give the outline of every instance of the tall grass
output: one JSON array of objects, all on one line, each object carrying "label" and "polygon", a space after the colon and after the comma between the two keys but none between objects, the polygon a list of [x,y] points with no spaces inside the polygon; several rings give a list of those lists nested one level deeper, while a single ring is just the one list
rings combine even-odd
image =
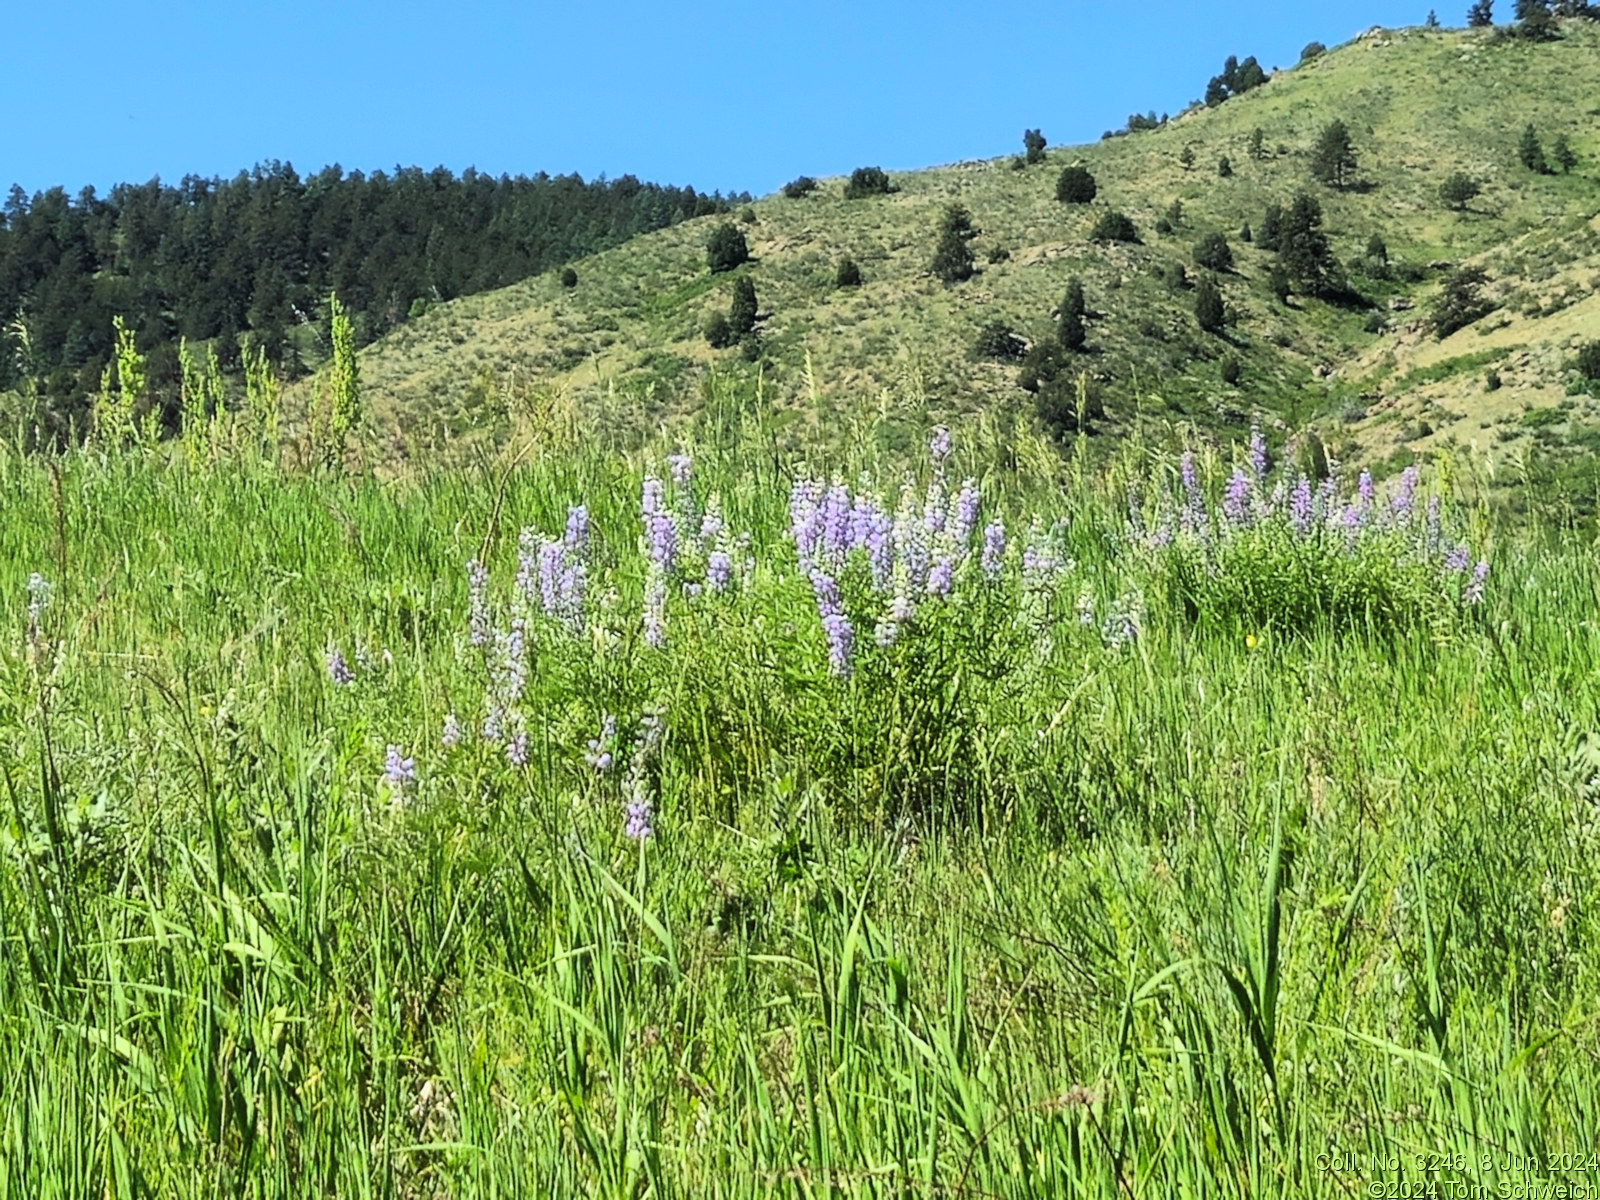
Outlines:
[{"label": "tall grass", "polygon": [[[1374,1182],[1599,1183],[1595,1012],[1600,568],[1589,545],[1531,545],[1502,530],[1483,604],[1440,624],[1229,626],[1163,600],[1149,558],[1131,552],[1125,480],[1172,468],[1130,458],[1099,475],[1055,470],[1016,437],[982,429],[954,449],[948,477],[980,481],[987,517],[1059,530],[1072,569],[986,676],[959,598],[888,651],[859,640],[856,671],[839,676],[788,533],[790,482],[806,471],[895,494],[907,469],[926,484],[926,459],[877,451],[808,466],[772,450],[744,400],[720,395],[684,447],[756,562],[743,586],[714,604],[672,594],[663,648],[642,637],[641,479],[664,461],[562,446],[486,469],[382,483],[243,468],[200,471],[146,456],[0,457],[0,804],[0,1079],[0,1193],[21,1196],[1349,1195]],[[522,526],[557,535],[577,502],[591,513],[590,622],[575,636],[530,618],[523,766],[480,734],[491,657],[469,639],[468,559],[485,562],[493,605],[506,604]],[[652,838],[626,836],[623,804],[640,794],[652,805]],[[618,720],[610,772],[588,762],[608,712]],[[656,749],[631,749],[645,713],[662,724]],[[1100,619],[1131,596],[1140,601],[1130,628]],[[355,681],[341,687],[326,668],[337,647]],[[392,745],[416,776],[385,766]],[[893,659],[909,645],[937,663]]]}]

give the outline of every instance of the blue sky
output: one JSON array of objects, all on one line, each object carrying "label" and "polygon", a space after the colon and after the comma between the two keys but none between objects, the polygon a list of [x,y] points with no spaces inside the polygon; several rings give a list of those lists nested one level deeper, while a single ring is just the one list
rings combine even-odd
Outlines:
[{"label": "blue sky", "polygon": [[[1372,25],[1420,24],[1429,0],[1173,3],[856,0],[850,3],[696,0],[685,3],[415,3],[411,0],[245,3],[76,0],[72,5],[19,4],[6,16],[0,88],[0,188],[96,185],[235,172],[258,161],[279,158],[308,173],[332,162],[367,171],[402,164],[511,173],[576,171],[763,194],[800,174],[835,175],[865,164],[899,170],[1013,151],[1025,127],[1041,127],[1052,145],[1091,140],[1135,111],[1175,111],[1200,94],[1227,54],[1256,55],[1266,67],[1292,65],[1308,40],[1335,44]],[[1439,10],[1444,24],[1462,24],[1462,12]]]}]

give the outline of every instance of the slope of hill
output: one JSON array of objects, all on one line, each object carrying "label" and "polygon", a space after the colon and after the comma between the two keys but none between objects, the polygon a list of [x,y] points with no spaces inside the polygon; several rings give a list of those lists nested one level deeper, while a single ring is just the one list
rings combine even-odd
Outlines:
[{"label": "slope of hill", "polygon": [[[552,274],[438,307],[367,349],[361,362],[367,393],[416,450],[474,428],[508,380],[548,388],[620,421],[658,422],[693,405],[699,373],[720,358],[744,370],[738,351],[712,351],[702,333],[708,316],[727,307],[736,276],[748,273],[759,293],[765,393],[798,433],[825,432],[833,415],[853,405],[901,401],[926,406],[936,418],[1029,403],[1014,365],[973,360],[969,349],[985,321],[1003,319],[1030,341],[1047,336],[1069,278],[1083,279],[1089,309],[1087,350],[1075,364],[1101,388],[1111,432],[1139,418],[1242,429],[1252,414],[1279,426],[1315,420],[1338,452],[1373,461],[1453,443],[1503,447],[1538,432],[1548,445],[1578,439],[1597,413],[1593,398],[1563,396],[1565,366],[1579,340],[1600,331],[1600,100],[1600,27],[1569,21],[1560,40],[1536,45],[1494,31],[1374,30],[1215,108],[1193,110],[1155,130],[1049,152],[1046,164],[1019,169],[1010,156],[898,175],[894,194],[846,201],[838,179],[799,200],[773,195],[745,210],[743,227],[755,262],[730,274],[710,275],[703,246],[720,217],[684,222],[577,263],[578,287],[565,290]],[[1241,240],[1241,226],[1306,191],[1320,202],[1333,249],[1363,302],[1278,301],[1269,278],[1273,255]],[[1192,291],[1172,285],[1174,263],[1195,277],[1195,242],[1210,231],[1229,237],[1237,267],[1218,277],[1233,320],[1224,337],[1200,331]],[[1495,313],[1440,341],[1422,320],[1450,266],[1483,265]],[[940,213],[954,201],[972,212],[978,274],[948,288],[929,272]],[[1321,129],[1335,117],[1349,125],[1359,163],[1354,185],[1337,190],[1312,181],[1308,156]],[[1518,162],[1518,138],[1531,124],[1547,146],[1562,135],[1578,156],[1571,173],[1536,174]],[[1055,200],[1056,177],[1069,162],[1086,165],[1100,185],[1093,204],[1067,206]],[[1111,208],[1132,217],[1140,243],[1101,245],[1088,238],[1098,215]],[[1464,211],[1447,210],[1438,188],[1455,171],[1482,187]],[[835,265],[847,255],[862,266],[862,287],[836,289]],[[1373,234],[1388,246],[1387,269],[1364,258]],[[1219,367],[1230,356],[1240,367],[1237,385],[1223,383]],[[1486,392],[1485,369],[1497,363],[1503,387]],[[1527,409],[1559,413],[1524,424]]]}]

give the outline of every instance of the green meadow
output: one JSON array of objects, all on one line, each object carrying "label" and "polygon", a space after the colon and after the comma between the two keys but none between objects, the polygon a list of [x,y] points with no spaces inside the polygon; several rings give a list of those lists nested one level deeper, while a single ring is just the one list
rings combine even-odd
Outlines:
[{"label": "green meadow", "polygon": [[[713,375],[694,418],[666,438],[616,446],[580,423],[523,424],[478,465],[392,475],[285,469],[251,454],[89,447],[52,458],[0,453],[0,1193],[22,1197],[1020,1196],[1509,1195],[1516,1186],[1599,1188],[1600,560],[1578,534],[1506,521],[1468,469],[1430,471],[1407,502],[1342,475],[1324,486],[1199,443],[1187,460],[1135,437],[1097,457],[987,417],[957,426],[948,457],[901,414],[862,423],[853,450],[809,458],[784,446],[759,395]],[[823,509],[848,487],[863,531],[837,553],[805,504],[811,478]],[[878,578],[871,502],[880,496],[898,555]]]}]

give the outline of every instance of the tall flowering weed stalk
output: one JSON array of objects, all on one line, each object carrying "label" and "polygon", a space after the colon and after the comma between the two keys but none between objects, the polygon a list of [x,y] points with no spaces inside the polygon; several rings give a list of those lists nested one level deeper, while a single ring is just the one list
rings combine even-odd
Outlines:
[{"label": "tall flowering weed stalk", "polygon": [[1422,496],[1420,471],[1409,467],[1383,497],[1365,471],[1348,487],[1336,471],[1318,482],[1299,472],[1271,472],[1259,430],[1254,430],[1248,460],[1234,467],[1219,490],[1205,486],[1194,454],[1185,452],[1174,471],[1130,491],[1127,538],[1166,601],[1190,621],[1256,630],[1270,627],[1297,632],[1321,628],[1389,634],[1416,627],[1447,628],[1483,602],[1491,566],[1466,535],[1467,521],[1438,494]]},{"label": "tall flowering weed stalk", "polygon": [[1019,535],[999,519],[985,517],[979,488],[972,478],[955,483],[946,473],[951,440],[941,427],[930,438],[930,468],[925,486],[906,477],[893,501],[863,485],[803,476],[791,487],[788,534],[825,649],[826,674],[816,725],[820,765],[833,776],[867,773],[889,803],[968,809],[981,800],[978,747],[980,714],[997,693],[1015,685],[1019,674],[1047,659],[1066,578],[1074,568],[1062,545],[1062,529],[1035,523]]}]

